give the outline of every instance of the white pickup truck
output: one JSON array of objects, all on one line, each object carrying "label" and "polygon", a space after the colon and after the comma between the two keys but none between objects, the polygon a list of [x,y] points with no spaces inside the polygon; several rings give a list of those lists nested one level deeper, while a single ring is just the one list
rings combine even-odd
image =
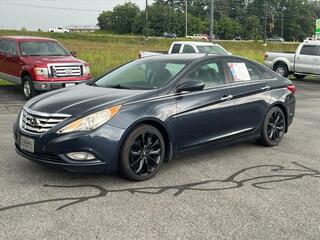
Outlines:
[{"label": "white pickup truck", "polygon": [[52,28],[48,30],[48,32],[61,33],[66,33],[66,34],[70,33],[70,30],[60,27],[56,27],[58,28]]},{"label": "white pickup truck", "polygon": [[170,51],[140,51],[139,56],[139,58],[143,58],[153,56],[168,54],[199,53],[212,54],[231,55],[231,53],[229,52],[221,46],[217,44],[202,42],[181,41],[179,42],[173,42],[169,50]]},{"label": "white pickup truck", "polygon": [[288,77],[291,73],[298,79],[303,79],[307,75],[320,75],[320,41],[312,40],[307,40],[299,45],[295,53],[265,52],[265,65],[283,77]]}]

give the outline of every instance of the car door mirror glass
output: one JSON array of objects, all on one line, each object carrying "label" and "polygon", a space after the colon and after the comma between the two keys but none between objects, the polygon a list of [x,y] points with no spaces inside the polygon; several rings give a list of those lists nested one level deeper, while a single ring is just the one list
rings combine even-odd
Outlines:
[{"label": "car door mirror glass", "polygon": [[186,91],[199,91],[204,89],[205,85],[206,84],[202,81],[198,80],[194,80],[190,79],[191,80],[186,80],[186,81],[178,85],[176,92],[179,93]]}]

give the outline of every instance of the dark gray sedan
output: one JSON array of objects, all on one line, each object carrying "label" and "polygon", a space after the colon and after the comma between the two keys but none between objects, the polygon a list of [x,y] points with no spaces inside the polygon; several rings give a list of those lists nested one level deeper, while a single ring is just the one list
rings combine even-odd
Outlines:
[{"label": "dark gray sedan", "polygon": [[262,145],[271,147],[279,144],[293,120],[295,112],[295,87],[291,81],[278,75],[262,65],[240,57],[196,54],[174,55],[151,57],[134,61],[120,67],[91,82],[41,95],[27,102],[20,114],[14,127],[15,146],[18,153],[34,162],[52,166],[59,166],[71,171],[80,171],[85,172],[100,171],[109,172],[118,170],[127,178],[133,180],[145,180],[154,176],[165,161],[169,161],[175,153],[188,150],[196,147],[218,145],[238,141],[255,140]]}]

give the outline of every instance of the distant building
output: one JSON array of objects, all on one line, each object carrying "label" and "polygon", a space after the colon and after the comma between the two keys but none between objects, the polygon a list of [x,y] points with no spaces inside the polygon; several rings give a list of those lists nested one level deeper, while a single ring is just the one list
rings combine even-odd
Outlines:
[{"label": "distant building", "polygon": [[92,32],[96,31],[100,29],[98,26],[92,25],[83,25],[75,26],[77,25],[73,25],[65,27],[71,31],[69,32]]}]

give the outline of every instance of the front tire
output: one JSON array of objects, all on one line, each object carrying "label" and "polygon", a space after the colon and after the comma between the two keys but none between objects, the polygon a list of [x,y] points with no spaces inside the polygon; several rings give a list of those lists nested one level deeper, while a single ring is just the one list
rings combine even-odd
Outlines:
[{"label": "front tire", "polygon": [[285,65],[287,64],[279,63],[281,64],[277,64],[274,68],[274,71],[279,75],[286,78],[289,76],[289,71],[287,66]]},{"label": "front tire", "polygon": [[164,161],[165,155],[165,145],[163,137],[159,130],[152,126],[144,124],[137,127],[129,134],[124,142],[120,155],[119,164],[119,168],[122,176],[130,180],[135,181],[143,181],[152,178],[158,171]]},{"label": "front tire", "polygon": [[258,138],[258,143],[259,143],[264,146],[269,147],[273,147],[278,145],[281,141],[283,137],[285,132],[286,126],[285,116],[282,110],[278,107],[273,107],[267,114],[265,117],[262,127],[261,136],[259,140]]},{"label": "front tire", "polygon": [[22,77],[22,84],[23,94],[25,99],[28,100],[37,95],[37,92],[34,87],[32,80],[30,76],[26,75],[27,76]]}]

